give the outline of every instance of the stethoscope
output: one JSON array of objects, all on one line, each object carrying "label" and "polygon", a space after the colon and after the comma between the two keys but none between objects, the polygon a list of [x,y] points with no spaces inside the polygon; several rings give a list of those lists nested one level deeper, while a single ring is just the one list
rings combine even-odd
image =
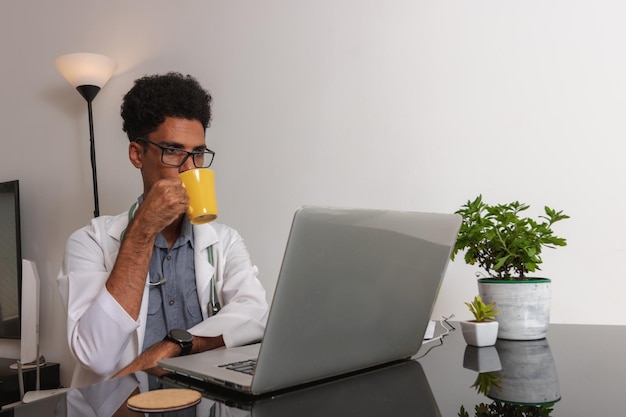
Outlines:
[{"label": "stethoscope", "polygon": [[[215,271],[211,277],[210,284],[210,298],[209,302],[207,306],[207,313],[208,317],[211,317],[218,313],[221,309],[220,303],[217,297],[215,279]],[[129,225],[134,216],[138,204],[136,201],[131,207],[129,211],[128,218],[128,223]],[[214,267],[213,246],[208,246],[208,260],[210,265]],[[149,282],[146,283],[146,286],[151,287],[157,287],[162,285],[166,283],[167,279],[165,277],[159,281],[155,283]],[[125,228],[120,237],[120,240],[123,240],[126,229]]]}]

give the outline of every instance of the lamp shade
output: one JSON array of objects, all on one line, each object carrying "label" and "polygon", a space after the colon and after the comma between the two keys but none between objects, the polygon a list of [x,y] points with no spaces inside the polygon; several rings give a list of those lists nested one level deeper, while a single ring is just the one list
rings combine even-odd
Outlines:
[{"label": "lamp shade", "polygon": [[70,84],[76,88],[82,86],[88,85],[102,88],[108,81],[117,69],[117,63],[111,58],[103,55],[92,53],[71,53],[60,57],[56,59],[55,64],[60,73],[65,77]]}]

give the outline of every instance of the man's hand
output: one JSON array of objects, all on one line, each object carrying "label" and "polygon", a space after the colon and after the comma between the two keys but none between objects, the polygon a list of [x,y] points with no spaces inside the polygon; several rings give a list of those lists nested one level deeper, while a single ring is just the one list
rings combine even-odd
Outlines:
[{"label": "man's hand", "polygon": [[[132,363],[114,375],[116,377],[156,367],[159,360],[179,356],[181,348],[178,344],[170,341],[164,340],[153,345],[136,358]],[[193,336],[193,345],[191,353],[197,353],[213,349],[224,346],[224,342],[222,337],[205,337]]]},{"label": "man's hand", "polygon": [[144,197],[144,201],[137,210],[133,223],[135,223],[146,233],[153,234],[157,234],[161,232],[167,227],[173,224],[187,210],[189,199],[181,180],[177,177],[161,179],[155,183]]},{"label": "man's hand", "polygon": [[180,347],[175,343],[167,341],[162,341],[155,344],[141,354],[130,364],[113,376],[116,377],[121,376],[155,367],[157,366],[157,361],[162,359],[179,356],[180,351]]}]

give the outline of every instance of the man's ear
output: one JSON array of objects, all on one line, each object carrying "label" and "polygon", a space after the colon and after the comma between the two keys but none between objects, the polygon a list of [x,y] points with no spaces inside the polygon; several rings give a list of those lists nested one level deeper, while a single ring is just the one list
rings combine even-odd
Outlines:
[{"label": "man's ear", "polygon": [[129,144],[129,158],[133,166],[138,169],[141,169],[143,165],[143,147],[137,142],[134,141]]}]

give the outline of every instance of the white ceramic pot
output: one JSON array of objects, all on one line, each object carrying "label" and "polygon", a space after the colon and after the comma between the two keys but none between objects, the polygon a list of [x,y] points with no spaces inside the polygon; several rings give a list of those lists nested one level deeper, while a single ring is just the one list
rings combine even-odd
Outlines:
[{"label": "white ceramic pot", "polygon": [[496,318],[499,323],[498,338],[513,340],[538,340],[546,337],[548,331],[550,316],[551,280],[543,278],[531,278],[523,281],[508,280],[478,279],[478,286],[479,293],[485,304],[496,302],[495,310],[500,311]]},{"label": "white ceramic pot", "polygon": [[489,346],[493,346],[496,342],[498,335],[498,329],[499,325],[497,321],[487,321],[483,322],[469,321],[460,322],[464,339],[468,345],[479,347]]}]

